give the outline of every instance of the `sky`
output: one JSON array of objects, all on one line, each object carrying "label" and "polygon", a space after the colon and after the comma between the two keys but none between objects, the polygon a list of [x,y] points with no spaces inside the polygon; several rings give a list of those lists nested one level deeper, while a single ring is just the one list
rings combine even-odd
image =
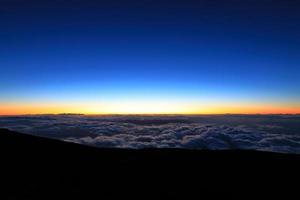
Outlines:
[{"label": "sky", "polygon": [[244,113],[300,113],[300,21],[300,2],[288,0],[230,0],[226,1],[218,0],[130,0],[126,1],[116,0],[95,1],[87,0],[52,1],[14,0],[0,0],[0,115],[64,113],[109,114],[201,114]]}]

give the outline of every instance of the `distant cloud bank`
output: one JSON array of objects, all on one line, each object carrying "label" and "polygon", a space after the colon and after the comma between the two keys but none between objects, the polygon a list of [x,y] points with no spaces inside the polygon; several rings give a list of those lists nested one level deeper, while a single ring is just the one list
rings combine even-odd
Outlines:
[{"label": "distant cloud bank", "polygon": [[172,148],[205,149],[219,150],[226,149],[247,149],[288,153],[300,153],[300,116],[280,116],[282,115],[274,116],[267,115],[259,116],[189,116],[114,116],[54,115],[46,115],[42,116],[0,117],[0,127],[6,128],[20,132],[25,133],[58,139],[66,141],[99,147],[118,148]]}]

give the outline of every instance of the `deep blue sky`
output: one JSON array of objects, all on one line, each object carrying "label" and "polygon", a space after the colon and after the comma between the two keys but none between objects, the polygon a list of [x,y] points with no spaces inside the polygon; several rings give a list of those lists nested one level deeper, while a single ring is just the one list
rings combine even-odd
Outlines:
[{"label": "deep blue sky", "polygon": [[228,102],[288,105],[299,109],[300,91],[300,1],[278,0],[216,0],[198,1],[184,0],[180,1],[148,0],[127,1],[123,0],[91,1],[62,1],[0,0],[0,71],[1,75],[0,86],[0,102],[16,102],[22,104],[30,102],[59,102],[68,101],[77,102],[96,101],[103,102],[123,100],[132,100],[159,99],[198,102],[214,101],[218,104]]}]

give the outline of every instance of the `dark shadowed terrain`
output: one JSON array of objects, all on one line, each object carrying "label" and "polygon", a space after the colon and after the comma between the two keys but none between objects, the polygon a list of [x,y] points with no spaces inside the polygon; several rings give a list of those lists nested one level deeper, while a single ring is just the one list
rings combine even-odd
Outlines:
[{"label": "dark shadowed terrain", "polygon": [[300,176],[300,156],[295,154],[285,154],[244,150],[230,150],[220,151],[175,149],[109,149],[97,148],[71,143],[11,132],[5,129],[0,129],[0,153],[1,163],[0,167],[1,179],[0,195],[2,199],[63,199],[63,196],[67,199],[79,198],[84,199],[106,199],[114,197],[124,198],[153,199],[172,197],[181,197],[185,199],[198,199],[215,197],[241,199],[248,197],[257,198],[275,196],[281,196],[287,200],[298,192],[298,183]]}]

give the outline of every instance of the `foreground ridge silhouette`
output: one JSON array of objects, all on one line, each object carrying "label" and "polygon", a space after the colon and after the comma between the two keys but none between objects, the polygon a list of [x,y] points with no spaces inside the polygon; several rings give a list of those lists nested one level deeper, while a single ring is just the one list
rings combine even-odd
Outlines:
[{"label": "foreground ridge silhouette", "polygon": [[73,198],[84,198],[91,199],[92,197],[109,199],[115,197],[126,197],[143,199],[148,198],[188,197],[195,196],[199,198],[204,196],[229,196],[235,198],[240,198],[252,196],[256,198],[260,195],[273,196],[282,195],[287,197],[297,193],[298,183],[300,176],[300,155],[238,150],[215,151],[203,150],[167,149],[105,149],[97,148],[14,132],[4,129],[0,129],[0,153],[1,163],[0,167],[1,179],[0,195],[1,199],[50,199],[62,197]]}]

